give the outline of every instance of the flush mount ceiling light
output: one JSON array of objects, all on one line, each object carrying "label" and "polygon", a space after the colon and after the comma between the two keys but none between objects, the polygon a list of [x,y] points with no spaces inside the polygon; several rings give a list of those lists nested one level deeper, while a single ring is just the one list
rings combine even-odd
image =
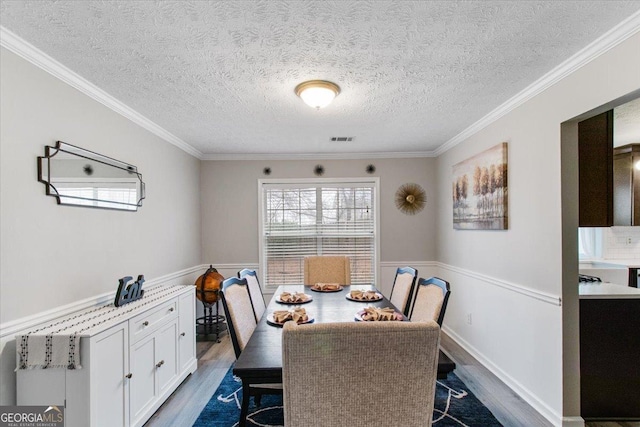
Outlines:
[{"label": "flush mount ceiling light", "polygon": [[340,92],[339,86],[332,82],[320,80],[312,80],[298,84],[295,89],[295,93],[308,105],[317,109],[323,108],[330,104],[333,100]]}]

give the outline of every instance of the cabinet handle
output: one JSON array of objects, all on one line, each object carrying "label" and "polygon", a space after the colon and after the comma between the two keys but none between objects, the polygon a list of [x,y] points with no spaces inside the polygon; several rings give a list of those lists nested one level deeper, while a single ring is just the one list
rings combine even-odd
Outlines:
[{"label": "cabinet handle", "polygon": [[183,332],[179,335],[183,337],[187,334],[184,332]]},{"label": "cabinet handle", "polygon": [[158,368],[160,367],[165,363],[164,360],[162,360],[156,364],[157,369]]},{"label": "cabinet handle", "polygon": [[144,326],[148,326],[149,324],[149,322],[147,321],[145,321],[141,324]]},{"label": "cabinet handle", "polygon": [[125,376],[127,379],[131,379],[132,377],[132,373],[130,373]]},{"label": "cabinet handle", "polygon": [[173,312],[174,311],[174,307],[170,307],[172,308],[169,308],[169,312]]}]

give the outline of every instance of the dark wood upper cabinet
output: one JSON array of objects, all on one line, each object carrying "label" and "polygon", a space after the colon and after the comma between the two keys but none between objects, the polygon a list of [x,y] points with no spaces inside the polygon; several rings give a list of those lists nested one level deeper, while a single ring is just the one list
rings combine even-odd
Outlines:
[{"label": "dark wood upper cabinet", "polygon": [[640,171],[636,165],[640,165],[640,144],[630,144],[613,149],[614,157],[613,156],[614,181],[613,197],[614,205],[614,225],[621,226],[635,226],[640,225]]},{"label": "dark wood upper cabinet", "polygon": [[614,225],[613,200],[613,109],[578,123],[579,179],[579,227],[608,227]]}]

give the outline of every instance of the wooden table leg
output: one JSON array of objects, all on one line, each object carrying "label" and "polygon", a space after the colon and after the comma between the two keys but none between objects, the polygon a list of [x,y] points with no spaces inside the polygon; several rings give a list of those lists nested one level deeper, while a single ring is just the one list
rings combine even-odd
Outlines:
[{"label": "wooden table leg", "polygon": [[248,413],[249,406],[250,400],[250,387],[248,382],[243,380],[242,390],[243,394],[241,406],[241,409],[239,423],[239,427],[246,427],[246,420]]}]

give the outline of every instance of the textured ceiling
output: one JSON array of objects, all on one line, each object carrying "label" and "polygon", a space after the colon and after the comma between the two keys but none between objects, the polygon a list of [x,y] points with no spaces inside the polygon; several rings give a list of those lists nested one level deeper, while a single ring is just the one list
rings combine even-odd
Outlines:
[{"label": "textured ceiling", "polygon": [[[52,1],[1,1],[0,24],[204,154],[428,152],[437,148],[638,10],[639,1],[330,1]],[[292,92],[296,84],[309,79],[326,79],[341,85],[342,92],[330,106],[317,112],[307,106]],[[355,136],[352,142],[330,142],[332,136]]]}]

